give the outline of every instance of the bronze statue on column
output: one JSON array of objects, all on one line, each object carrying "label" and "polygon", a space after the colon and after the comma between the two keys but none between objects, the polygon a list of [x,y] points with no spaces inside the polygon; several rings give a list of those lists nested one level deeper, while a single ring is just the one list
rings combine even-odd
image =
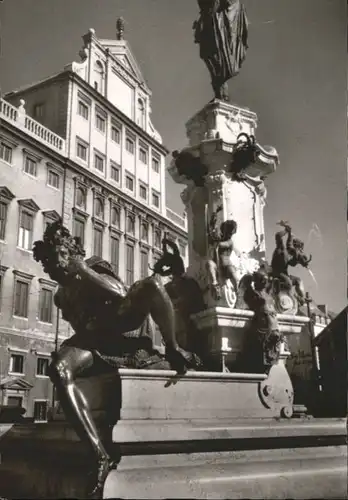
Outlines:
[{"label": "bronze statue on column", "polygon": [[198,0],[200,11],[200,17],[193,25],[195,40],[200,46],[200,56],[206,64],[211,75],[214,94],[216,99],[229,101],[227,81],[238,74],[246,56],[248,33],[248,22],[244,6],[240,0]]}]

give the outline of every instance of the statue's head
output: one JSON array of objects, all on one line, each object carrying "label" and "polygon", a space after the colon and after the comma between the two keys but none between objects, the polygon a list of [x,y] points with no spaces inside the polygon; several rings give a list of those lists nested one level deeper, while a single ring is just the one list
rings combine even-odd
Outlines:
[{"label": "statue's head", "polygon": [[220,228],[221,236],[222,240],[226,241],[228,240],[236,233],[237,229],[237,222],[231,219],[232,220],[227,220],[221,223]]},{"label": "statue's head", "polygon": [[263,290],[267,287],[268,283],[268,277],[267,273],[263,270],[260,269],[253,274],[253,278],[254,286],[255,290],[259,291]]},{"label": "statue's head", "polygon": [[43,236],[43,240],[34,242],[33,251],[33,255],[35,260],[42,263],[44,271],[54,280],[60,283],[67,274],[67,268],[70,258],[85,257],[85,252],[78,237],[72,237],[68,229],[64,227],[61,219],[50,224],[48,224]]},{"label": "statue's head", "polygon": [[293,245],[296,250],[303,251],[304,247],[304,242],[301,240],[297,238],[294,238],[293,241]]}]

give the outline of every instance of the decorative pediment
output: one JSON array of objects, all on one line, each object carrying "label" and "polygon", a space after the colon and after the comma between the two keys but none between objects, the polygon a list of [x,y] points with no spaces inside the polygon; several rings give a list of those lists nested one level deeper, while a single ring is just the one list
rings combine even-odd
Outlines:
[{"label": "decorative pediment", "polygon": [[38,212],[40,209],[40,207],[36,204],[34,200],[30,199],[20,199],[22,200],[18,200],[18,204],[22,207],[33,212]]},{"label": "decorative pediment", "polygon": [[0,196],[1,200],[8,201],[8,202],[12,201],[15,197],[15,195],[5,186],[0,186]]},{"label": "decorative pediment", "polygon": [[123,40],[99,40],[100,44],[106,49],[108,49],[110,54],[114,56],[115,62],[114,67],[114,71],[121,74],[124,69],[129,76],[133,77],[148,95],[152,93],[147,86],[139,65],[134,57],[129,45],[128,41],[121,39]]},{"label": "decorative pediment", "polygon": [[58,221],[61,217],[57,211],[55,210],[47,210],[42,212],[45,218],[46,218],[53,221]]},{"label": "decorative pediment", "polygon": [[1,381],[0,386],[3,389],[19,390],[26,391],[30,390],[33,386],[33,385],[24,379],[20,377],[12,377],[8,376],[10,377],[6,377]]}]

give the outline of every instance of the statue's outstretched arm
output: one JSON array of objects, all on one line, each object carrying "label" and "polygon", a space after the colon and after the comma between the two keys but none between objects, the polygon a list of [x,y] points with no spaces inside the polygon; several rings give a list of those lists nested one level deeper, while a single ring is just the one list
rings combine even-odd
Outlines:
[{"label": "statue's outstretched arm", "polygon": [[82,259],[74,259],[69,263],[69,268],[70,272],[75,273],[82,279],[86,281],[86,287],[88,284],[92,285],[109,293],[111,298],[119,298],[122,293],[121,289],[117,284],[116,280],[109,279],[105,276],[100,275],[89,267],[87,265]]}]

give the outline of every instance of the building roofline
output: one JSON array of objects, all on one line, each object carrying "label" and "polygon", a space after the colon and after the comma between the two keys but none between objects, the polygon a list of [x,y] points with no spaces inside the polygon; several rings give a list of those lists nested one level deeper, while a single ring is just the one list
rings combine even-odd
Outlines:
[{"label": "building roofline", "polygon": [[151,136],[120,110],[105,97],[97,91],[77,74],[70,69],[66,69],[56,74],[32,84],[4,94],[4,99],[19,96],[25,92],[42,86],[43,87],[49,83],[51,83],[56,80],[61,80],[65,78],[68,78],[74,81],[75,80],[87,91],[92,94],[94,98],[104,105],[113,113],[126,123],[127,126],[143,138],[149,142],[157,149],[167,156],[171,151]]}]

